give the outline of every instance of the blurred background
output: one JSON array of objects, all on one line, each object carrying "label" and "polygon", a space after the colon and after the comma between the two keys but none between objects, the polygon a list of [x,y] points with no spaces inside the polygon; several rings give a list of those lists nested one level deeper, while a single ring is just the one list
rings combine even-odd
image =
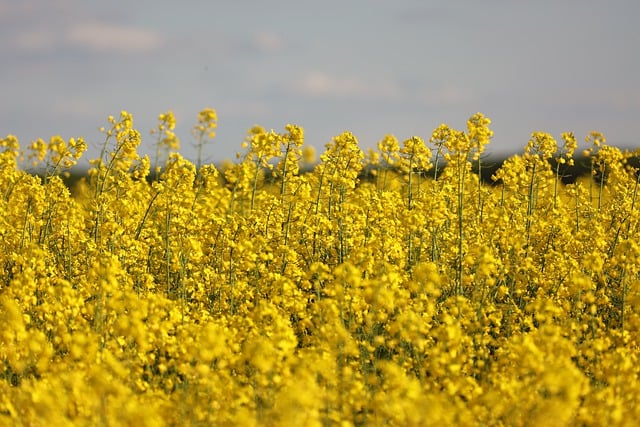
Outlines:
[{"label": "blurred background", "polygon": [[346,130],[354,132],[364,150],[375,145],[386,134],[393,134],[402,140],[416,134],[426,139],[441,122],[465,130],[468,117],[479,111],[492,119],[495,136],[487,151],[499,156],[522,151],[532,131],[550,131],[558,140],[562,131],[574,131],[581,142],[591,129],[603,132],[612,146],[633,147],[640,146],[640,48],[640,3],[634,0],[444,1],[402,0],[329,0],[319,1],[281,0],[195,1],[0,0],[0,136],[16,134],[24,146],[36,138],[83,136],[91,146],[87,158],[96,157],[103,138],[97,128],[108,125],[106,118],[124,109],[133,113],[135,126],[144,135],[140,152],[152,154],[154,139],[148,132],[157,125],[157,115],[168,110],[175,112],[183,156],[195,158],[191,133],[198,111],[209,106],[217,110],[219,125],[214,143],[206,148],[205,161],[217,163],[234,157],[251,126],[258,125],[281,132],[288,122],[305,127],[307,144],[315,146],[319,154],[332,137]]}]

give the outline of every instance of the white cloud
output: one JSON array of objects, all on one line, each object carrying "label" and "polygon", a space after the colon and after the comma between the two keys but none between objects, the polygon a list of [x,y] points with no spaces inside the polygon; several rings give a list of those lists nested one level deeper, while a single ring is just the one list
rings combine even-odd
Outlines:
[{"label": "white cloud", "polygon": [[63,112],[70,115],[82,117],[92,117],[98,116],[101,112],[100,106],[98,104],[95,100],[87,98],[82,98],[75,96],[67,96],[57,101],[54,105],[55,109],[60,112]]},{"label": "white cloud", "polygon": [[[30,8],[25,5],[22,9],[14,8],[8,10],[9,18],[5,16],[0,18],[0,22],[6,29],[7,36],[2,38],[0,45],[0,52],[19,53],[51,53],[66,50],[80,50],[101,53],[138,53],[156,50],[163,45],[165,41],[160,32],[138,26],[106,22],[85,17],[79,19],[61,14],[66,8],[46,10],[33,10],[31,15],[27,13]],[[46,14],[58,17],[50,20],[45,19]]]},{"label": "white cloud", "polygon": [[443,105],[447,106],[452,105],[460,105],[472,101],[473,97],[473,94],[470,89],[466,89],[456,86],[450,85],[446,85],[426,94],[426,102],[431,105]]},{"label": "white cloud", "polygon": [[263,102],[252,100],[226,100],[217,105],[218,112],[220,117],[225,116],[233,117],[262,116],[268,114],[271,110],[268,105]]},{"label": "white cloud", "polygon": [[160,47],[163,43],[163,39],[159,33],[144,28],[114,24],[108,24],[96,22],[92,23],[85,23],[72,26],[67,30],[64,36],[64,42],[70,45],[85,48],[93,51],[106,53],[111,52],[134,53],[152,51]]},{"label": "white cloud", "polygon": [[281,50],[286,46],[286,42],[283,38],[276,34],[271,32],[262,32],[255,35],[253,42],[256,47],[262,52],[269,53]]},{"label": "white cloud", "polygon": [[402,94],[401,88],[393,82],[389,81],[367,81],[362,78],[348,77],[336,77],[320,71],[311,71],[302,76],[300,79],[294,82],[292,88],[294,92],[312,97],[376,99],[392,99],[399,98]]},{"label": "white cloud", "polygon": [[36,30],[20,32],[14,35],[11,41],[11,45],[15,50],[32,52],[45,51],[55,47],[58,43],[56,35],[50,31],[43,29],[34,29]]},{"label": "white cloud", "polygon": [[[44,6],[37,3],[39,2],[24,0],[19,2],[8,0],[4,1],[0,0],[0,22],[5,23],[22,19],[37,12],[38,7]],[[49,3],[55,3],[54,1]]]},{"label": "white cloud", "polygon": [[[640,108],[640,93],[636,93],[635,94],[633,90],[625,92],[620,92],[609,94],[604,97],[607,104],[614,108],[621,110],[627,110],[636,109]],[[594,103],[603,102],[600,100],[596,100]]]}]

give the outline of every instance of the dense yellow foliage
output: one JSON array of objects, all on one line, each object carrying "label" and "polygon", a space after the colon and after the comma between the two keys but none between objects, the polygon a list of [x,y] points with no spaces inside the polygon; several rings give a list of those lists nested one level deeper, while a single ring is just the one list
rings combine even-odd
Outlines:
[{"label": "dense yellow foliage", "polygon": [[[482,155],[492,135],[487,117],[472,115],[464,132],[441,125],[427,142],[416,136],[401,142],[387,135],[374,150],[364,154],[351,132],[335,136],[310,172],[300,172],[309,156],[301,127],[290,125],[281,133],[252,128],[234,165],[198,167],[176,153],[175,117],[163,113],[153,134],[158,146],[154,162],[137,154],[141,138],[128,112],[109,118],[103,149],[84,180],[70,193],[59,176],[79,159],[87,146],[83,140],[37,140],[23,151],[13,135],[0,140],[0,425],[108,425],[149,426],[172,425],[506,425],[634,425],[640,417],[640,265],[638,173],[625,163],[632,154],[607,145],[602,135],[593,132],[586,140],[593,175],[568,186],[558,181],[565,165],[572,163],[577,144],[573,134],[563,134],[560,146],[550,135],[536,131],[522,153],[507,160],[495,176],[496,186],[484,186],[473,171],[482,167]],[[199,150],[214,137],[215,110],[203,110],[193,131]],[[21,170],[23,161],[41,165],[43,178]],[[158,167],[159,179],[147,178]]]}]

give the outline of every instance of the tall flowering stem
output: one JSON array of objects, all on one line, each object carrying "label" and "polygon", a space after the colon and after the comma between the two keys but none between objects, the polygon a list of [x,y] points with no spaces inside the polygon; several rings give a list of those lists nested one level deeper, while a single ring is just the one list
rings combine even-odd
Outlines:
[{"label": "tall flowering stem", "polygon": [[176,121],[174,113],[170,111],[167,112],[159,115],[157,128],[151,130],[151,134],[156,136],[156,148],[154,164],[154,170],[156,177],[161,172],[161,154],[168,160],[169,153],[174,152],[180,149],[180,142],[175,132]]},{"label": "tall flowering stem", "polygon": [[[406,203],[407,215],[410,217],[414,215],[413,209],[416,202],[416,189],[420,197],[421,181],[421,177],[426,175],[432,166],[431,161],[431,152],[427,147],[423,139],[417,136],[413,136],[403,142],[403,145],[399,152],[400,157],[399,166],[400,171],[406,179],[407,185],[407,205]],[[410,230],[407,237],[407,266],[410,267],[414,264],[414,238],[417,232],[417,227],[414,225]],[[412,221],[412,218],[408,218],[409,222],[416,225],[417,221]]]},{"label": "tall flowering stem", "polygon": [[533,132],[525,150],[524,159],[526,167],[530,174],[528,188],[526,224],[527,239],[529,239],[529,233],[533,219],[533,215],[538,203],[538,195],[541,183],[538,175],[550,172],[550,165],[549,161],[557,151],[557,143],[553,136],[547,133],[541,132]]},{"label": "tall flowering stem", "polygon": [[560,182],[561,182],[560,169],[562,165],[573,166],[574,162],[573,156],[575,151],[577,148],[577,141],[573,132],[565,132],[561,134],[561,136],[564,142],[563,147],[559,149],[555,157],[556,167],[556,178],[554,184],[554,208],[558,208],[558,199],[559,195],[558,193]]},{"label": "tall flowering stem", "polygon": [[200,170],[202,163],[202,154],[204,146],[213,140],[216,134],[215,130],[217,127],[217,121],[218,119],[216,110],[211,108],[205,108],[198,113],[197,123],[192,130],[192,134],[195,138],[195,145],[197,149],[197,155],[196,166],[197,170]]},{"label": "tall flowering stem", "polygon": [[488,128],[492,121],[480,113],[475,113],[467,122],[468,135],[471,148],[472,161],[476,161],[478,179],[477,190],[477,208],[479,212],[478,217],[480,224],[482,221],[483,203],[482,194],[483,196],[482,167],[482,156],[493,135],[493,131]]},{"label": "tall flowering stem", "polygon": [[465,195],[465,183],[467,176],[471,171],[471,164],[469,160],[470,153],[472,149],[472,143],[468,135],[462,131],[452,130],[447,140],[444,145],[447,150],[445,157],[447,168],[446,170],[448,178],[455,180],[456,207],[457,241],[456,268],[456,278],[453,291],[454,295],[459,295],[463,293],[464,257],[464,248],[465,234],[464,229],[465,223],[464,219]]}]

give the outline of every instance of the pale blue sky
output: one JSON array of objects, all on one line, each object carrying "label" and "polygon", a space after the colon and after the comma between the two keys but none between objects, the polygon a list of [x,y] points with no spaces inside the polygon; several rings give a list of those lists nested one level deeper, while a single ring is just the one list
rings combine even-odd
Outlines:
[{"label": "pale blue sky", "polygon": [[441,122],[464,129],[467,118],[479,110],[492,119],[495,138],[487,151],[498,154],[522,151],[532,131],[547,131],[559,138],[562,131],[574,131],[581,140],[591,130],[603,131],[611,144],[639,147],[638,126],[640,119],[640,2],[633,0],[441,1],[389,0],[159,1],[0,0],[0,135],[16,134],[24,144],[35,138],[59,134],[65,137],[84,136],[94,149],[103,138],[96,129],[106,124],[106,117],[125,109],[133,113],[136,126],[143,134],[143,152],[153,153],[150,129],[156,125],[157,115],[170,109],[176,113],[184,155],[194,158],[190,132],[200,108],[215,107],[219,117],[218,137],[206,151],[207,160],[217,162],[234,156],[250,127],[256,124],[281,132],[287,122],[304,126],[307,141],[321,151],[331,137],[349,129],[357,136],[363,149],[374,146],[388,132],[402,140],[416,134],[426,139]]}]

